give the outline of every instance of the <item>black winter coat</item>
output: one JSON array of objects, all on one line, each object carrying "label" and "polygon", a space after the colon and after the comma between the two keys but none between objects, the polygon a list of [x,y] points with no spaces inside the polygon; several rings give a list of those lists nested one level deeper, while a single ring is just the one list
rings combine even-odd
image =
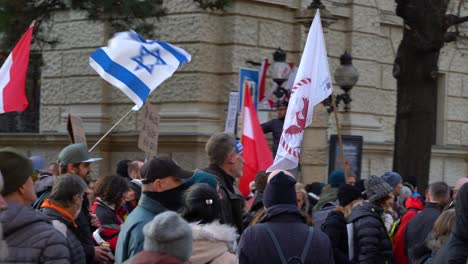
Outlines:
[{"label": "black winter coat", "polygon": [[348,253],[348,240],[347,229],[346,227],[347,223],[343,213],[338,211],[332,211],[327,217],[321,228],[324,233],[328,235],[332,246],[335,263],[350,263]]},{"label": "black winter coat", "polygon": [[381,216],[383,212],[382,208],[370,202],[366,202],[354,208],[348,219],[348,223],[354,223],[354,257],[353,261],[360,263],[370,263],[374,264],[381,263],[394,263],[392,248],[392,244],[382,219]]},{"label": "black winter coat", "polygon": [[244,197],[240,193],[234,185],[234,178],[228,174],[218,166],[214,165],[211,165],[207,168],[202,170],[213,175],[217,178],[220,189],[219,191],[222,197],[221,199],[222,221],[220,221],[224,224],[228,224],[236,227],[239,234],[243,234],[242,233],[244,229],[243,218],[243,209],[245,201]]},{"label": "black winter coat", "polygon": [[408,257],[408,263],[411,264],[416,263],[420,263],[430,256],[432,252],[426,245],[427,240],[428,236],[432,229],[435,222],[441,213],[443,207],[437,203],[425,202],[425,208],[422,210],[408,222],[406,229],[405,236],[405,246],[406,254]]},{"label": "black winter coat", "polygon": [[[276,237],[286,259],[296,256],[300,256],[303,250],[308,233],[309,226],[306,224],[306,220],[297,207],[292,205],[280,205],[282,204],[269,207],[264,216],[259,223],[268,223]],[[280,258],[272,240],[267,232],[258,224],[247,227],[240,240],[237,254],[239,259],[240,264],[266,263],[271,264],[281,264]],[[329,238],[318,228],[314,228],[311,244],[306,258],[304,263],[310,264],[321,263],[333,264],[334,262],[332,250]]]},{"label": "black winter coat", "polygon": [[444,264],[448,263],[453,264],[463,264],[467,263],[468,257],[468,184],[464,184],[457,193],[455,206],[456,216],[455,223],[455,227],[453,228],[448,241],[438,252],[433,263],[438,264]]}]

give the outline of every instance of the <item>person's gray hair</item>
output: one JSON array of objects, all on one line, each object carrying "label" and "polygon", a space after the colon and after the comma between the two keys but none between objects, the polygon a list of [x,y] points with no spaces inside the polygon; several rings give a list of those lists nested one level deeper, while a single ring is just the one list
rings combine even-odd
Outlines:
[{"label": "person's gray hair", "polygon": [[234,135],[229,133],[219,132],[212,135],[208,140],[206,144],[205,149],[210,161],[210,164],[218,165],[219,166],[223,164],[226,160],[228,154],[234,150],[236,145],[236,140]]},{"label": "person's gray hair", "polygon": [[73,201],[73,197],[77,195],[77,194],[82,195],[85,191],[87,189],[87,185],[83,179],[79,176],[74,174],[66,174],[58,177],[52,188],[51,194],[49,198],[54,202],[64,207],[69,207]]},{"label": "person's gray hair", "polygon": [[143,248],[145,250],[153,251],[172,256],[183,262],[187,261],[192,254],[192,231],[190,226],[183,218],[173,211],[166,211],[155,216],[153,220],[146,224],[143,229],[143,233],[145,237]]}]

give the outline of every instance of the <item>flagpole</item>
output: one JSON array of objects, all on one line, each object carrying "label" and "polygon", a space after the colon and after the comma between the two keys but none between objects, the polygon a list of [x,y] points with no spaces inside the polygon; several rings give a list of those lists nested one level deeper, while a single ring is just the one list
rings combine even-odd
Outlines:
[{"label": "flagpole", "polygon": [[133,107],[121,118],[98,140],[89,150],[90,153],[106,136],[119,124],[119,123],[133,111]]},{"label": "flagpole", "polygon": [[345,161],[344,151],[342,139],[341,130],[338,117],[336,102],[335,95],[332,94],[331,96],[332,98],[332,102],[335,119],[337,131],[338,138],[340,149],[340,154],[341,162],[345,177],[345,181],[347,184],[348,180],[348,172]]}]

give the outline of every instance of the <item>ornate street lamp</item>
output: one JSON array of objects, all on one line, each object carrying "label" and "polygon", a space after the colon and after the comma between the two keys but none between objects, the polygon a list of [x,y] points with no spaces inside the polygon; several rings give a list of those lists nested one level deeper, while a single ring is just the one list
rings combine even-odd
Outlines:
[{"label": "ornate street lamp", "polygon": [[[345,53],[340,56],[340,65],[335,71],[334,76],[336,84],[345,92],[336,96],[336,106],[338,107],[341,101],[345,104],[344,111],[347,112],[350,110],[350,103],[352,100],[350,95],[350,91],[357,82],[359,78],[359,74],[357,69],[352,63],[352,57],[346,50]],[[324,105],[328,106],[328,112],[333,112],[333,107],[331,104],[331,98],[324,101]]]},{"label": "ornate street lamp", "polygon": [[281,86],[289,77],[291,70],[290,66],[286,61],[286,52],[279,48],[273,53],[273,62],[270,69],[270,74],[273,80],[277,85],[276,91],[275,89],[274,94],[277,98],[282,98],[284,95],[289,96],[289,92]]}]

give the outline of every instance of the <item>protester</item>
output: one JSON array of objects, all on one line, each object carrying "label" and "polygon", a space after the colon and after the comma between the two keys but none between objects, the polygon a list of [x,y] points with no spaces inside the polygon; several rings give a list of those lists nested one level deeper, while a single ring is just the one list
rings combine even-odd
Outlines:
[{"label": "protester", "polygon": [[244,199],[235,185],[234,181],[242,176],[243,167],[245,162],[242,156],[242,146],[240,142],[236,140],[232,134],[221,132],[212,135],[208,140],[205,148],[209,158],[210,164],[208,168],[202,170],[216,176],[220,188],[222,215],[222,223],[232,225],[236,227],[239,234],[244,230],[242,214],[243,216]]},{"label": "protester", "polygon": [[68,174],[60,176],[55,183],[48,199],[47,198],[41,206],[41,210],[48,218],[52,223],[54,227],[66,237],[71,255],[71,263],[86,263],[85,253],[80,241],[77,237],[78,229],[75,220],[81,209],[84,191],[86,190],[87,184],[77,175]]},{"label": "protester", "polygon": [[200,183],[192,186],[186,191],[184,201],[184,208],[181,215],[190,223],[192,229],[193,241],[193,252],[188,263],[195,264],[203,264],[207,263],[214,264],[233,264],[237,263],[237,258],[235,254],[237,246],[237,241],[238,235],[235,228],[231,226],[219,223],[221,215],[221,206],[219,197],[215,189],[211,186],[205,183]]},{"label": "protester", "polygon": [[140,171],[142,167],[144,164],[144,162],[140,160],[136,160],[131,162],[128,164],[128,174],[131,179],[141,179]]},{"label": "protester", "polygon": [[128,168],[129,168],[129,164],[133,161],[126,159],[122,160],[120,160],[116,165],[116,174],[121,177],[125,178],[125,179],[129,181],[133,178],[130,178]]},{"label": "protester", "polygon": [[463,177],[459,179],[458,179],[456,183],[454,188],[453,189],[453,195],[454,199],[455,199],[460,188],[466,183],[468,183],[468,179],[467,177]]},{"label": "protester", "polygon": [[382,203],[382,207],[384,210],[382,217],[385,226],[388,233],[390,234],[395,222],[394,217],[394,213],[393,209],[392,209],[395,202],[395,198],[393,193],[392,193],[388,195],[388,199],[386,200]]},{"label": "protester", "polygon": [[99,228],[93,234],[93,238],[97,244],[101,244],[104,242],[108,242],[110,246],[111,250],[115,252],[120,227],[123,223],[126,212],[124,208],[125,200],[129,187],[127,180],[122,177],[114,175],[103,177],[101,177],[96,184],[95,191],[96,199],[91,208],[91,212],[97,216],[99,223]]},{"label": "protester", "polygon": [[298,207],[302,213],[306,216],[311,217],[311,215],[309,216],[309,201],[307,197],[307,193],[306,193],[304,184],[297,182],[295,186],[296,191],[296,195],[297,203]]},{"label": "protester", "polygon": [[320,227],[326,219],[328,215],[331,211],[335,209],[338,204],[337,195],[338,187],[345,183],[345,176],[343,170],[334,170],[330,175],[328,179],[328,184],[330,188],[323,191],[317,203],[314,208],[313,217],[313,221],[315,225]]},{"label": "protester", "polygon": [[324,183],[315,182],[311,184],[307,184],[305,187],[305,189],[308,195],[307,197],[309,201],[309,215],[312,215],[313,209],[320,199],[321,192],[325,185]]},{"label": "protester", "polygon": [[[77,143],[66,146],[58,155],[58,162],[60,166],[60,174],[75,174],[81,177],[88,185],[91,178],[92,169],[91,168],[91,163],[101,160],[103,158],[91,158],[87,146],[82,143]],[[92,235],[90,223],[95,223],[94,218],[95,216],[89,214],[89,201],[85,195],[80,213],[78,217],[75,221],[78,226],[78,230],[77,234],[78,238],[81,242],[85,252],[87,263],[92,263],[93,261],[102,262],[108,261],[108,256],[107,254],[109,250],[107,247],[95,246]],[[42,201],[46,199],[50,194],[49,192],[45,192],[35,203],[35,208],[40,208]]]},{"label": "protester", "polygon": [[372,175],[365,181],[365,185],[368,201],[355,207],[349,217],[347,222],[353,224],[353,234],[354,248],[352,261],[360,263],[393,263],[392,245],[386,229],[381,217],[384,211],[383,205],[391,196],[393,189],[382,178]]},{"label": "protester", "polygon": [[250,207],[249,211],[252,215],[256,215],[256,213],[264,208],[262,200],[263,198],[263,193],[265,189],[266,186],[269,173],[268,173],[264,171],[261,171],[257,173],[257,174],[254,181],[255,183],[255,188],[256,190],[251,207]]},{"label": "protester", "polygon": [[56,162],[51,162],[53,163],[49,163],[47,172],[50,174],[54,176],[58,176],[59,174],[59,164]]},{"label": "protester", "polygon": [[452,229],[455,224],[455,209],[450,209],[445,211],[439,216],[434,224],[434,226],[427,242],[426,241],[426,246],[432,251],[431,255],[425,260],[424,264],[430,264],[434,263],[434,259],[437,253],[447,242]]},{"label": "protester", "polygon": [[175,212],[167,211],[157,215],[149,222],[144,226],[142,232],[144,236],[144,241],[143,250],[126,263],[137,264],[181,264],[186,262],[192,254],[192,231],[188,223]]},{"label": "protester", "polygon": [[145,163],[141,170],[142,184],[142,195],[138,205],[128,217],[121,228],[116,249],[116,262],[121,263],[138,253],[143,249],[144,236],[142,231],[144,226],[149,222],[157,215],[168,210],[175,211],[179,210],[183,205],[183,193],[187,187],[183,184],[183,180],[191,177],[193,172],[186,171],[176,164],[172,159],[155,157]]},{"label": "protester", "polygon": [[142,185],[140,180],[135,180],[134,178],[129,184],[129,190],[125,198],[125,209],[127,212],[127,217],[136,207],[141,197],[142,189],[141,191]]},{"label": "protester", "polygon": [[405,244],[406,254],[408,257],[408,263],[421,263],[420,261],[425,259],[430,256],[431,252],[429,248],[426,245],[426,240],[433,227],[434,223],[441,213],[445,205],[448,204],[450,197],[450,190],[448,186],[445,182],[436,182],[429,185],[428,194],[426,198],[425,208],[423,210],[410,220],[406,228],[405,237]]},{"label": "protester", "polygon": [[393,188],[394,204],[393,202],[392,207],[387,210],[387,211],[391,213],[393,220],[396,220],[400,218],[402,214],[403,213],[401,208],[400,207],[400,203],[397,202],[398,197],[401,195],[402,188],[403,186],[402,182],[402,178],[398,173],[394,172],[386,172],[382,175],[382,179]]},{"label": "protester", "polygon": [[278,170],[271,173],[269,177],[269,181],[264,191],[263,202],[267,210],[259,224],[252,225],[246,229],[240,239],[238,251],[239,264],[256,263],[269,263],[273,264],[286,263],[286,260],[294,259],[292,263],[334,263],[333,255],[329,238],[318,228],[309,227],[306,223],[306,219],[301,213],[297,205],[295,187],[296,181],[292,175],[286,171]]},{"label": "protester", "polygon": [[283,126],[287,109],[288,105],[288,101],[284,100],[280,100],[275,103],[275,109],[277,113],[277,118],[271,120],[261,124],[264,134],[272,132],[273,142],[273,147],[272,152],[273,156],[275,156],[277,151],[281,136],[283,130]]},{"label": "protester", "polygon": [[447,243],[438,251],[434,260],[434,263],[441,264],[465,264],[468,259],[468,188],[468,184],[463,184],[458,191],[456,196],[455,211],[456,216],[455,220],[455,224],[450,235]]},{"label": "protester", "polygon": [[424,206],[420,198],[421,197],[409,197],[405,202],[405,206],[407,209],[406,213],[404,213],[398,224],[395,228],[394,234],[392,242],[393,248],[393,252],[395,259],[395,263],[408,264],[408,259],[405,252],[405,241],[406,228],[408,223],[413,217],[417,215],[418,212],[424,208]]},{"label": "protester", "polygon": [[184,179],[184,184],[188,187],[189,187],[195,184],[201,183],[205,183],[209,185],[216,190],[220,189],[219,188],[218,182],[215,176],[209,173],[200,170],[196,170],[193,175],[193,176],[185,180]]},{"label": "protester", "polygon": [[327,207],[327,203],[332,203],[334,204],[329,204],[328,206],[332,205],[334,209],[336,207],[337,203],[335,203],[337,199],[337,196],[338,188],[340,185],[345,183],[345,178],[344,171],[340,169],[341,170],[336,170],[332,172],[328,178],[328,183],[331,188],[321,192],[320,199],[314,208],[314,212],[322,209],[325,207]]},{"label": "protester", "polygon": [[350,185],[354,186],[355,185],[357,180],[356,178],[357,177],[353,175],[349,175],[347,180],[347,184]]},{"label": "protester", "polygon": [[[33,187],[33,182],[30,177],[33,171],[31,160],[19,154],[14,149],[8,148],[0,149],[0,170],[3,176],[3,189],[1,193],[8,205],[2,204],[2,210],[0,210],[0,223],[3,229],[3,240],[0,244],[2,263],[70,263],[70,253],[65,237],[59,232],[48,222],[46,218],[36,211],[30,206],[36,197]],[[5,250],[5,241],[8,246],[8,250]],[[2,254],[6,251],[8,251],[8,256]]]},{"label": "protester", "polygon": [[336,210],[331,212],[321,227],[321,230],[328,235],[332,246],[335,263],[341,263],[343,264],[350,263],[348,253],[347,219],[351,213],[353,208],[362,202],[361,193],[357,188],[351,185],[346,184],[339,186],[338,194],[339,206],[336,207]]}]

